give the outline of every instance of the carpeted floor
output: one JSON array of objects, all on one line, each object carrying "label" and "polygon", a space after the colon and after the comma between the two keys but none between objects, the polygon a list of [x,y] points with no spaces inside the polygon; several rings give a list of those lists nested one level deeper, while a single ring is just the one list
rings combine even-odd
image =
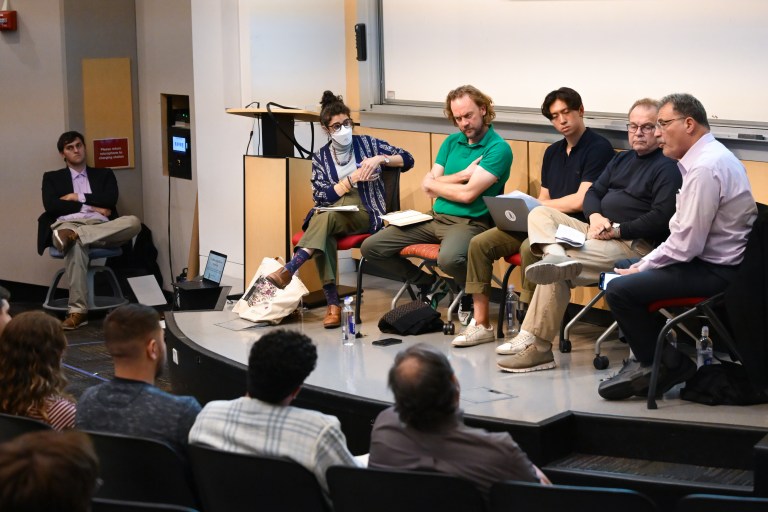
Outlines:
[{"label": "carpeted floor", "polygon": [[[103,321],[106,314],[90,314],[88,325],[73,331],[65,331],[68,342],[68,347],[64,354],[63,365],[68,382],[67,392],[77,400],[86,388],[111,379],[114,375],[114,369],[112,361],[103,344]],[[43,309],[39,304],[13,302],[11,309],[12,316],[24,311]],[[166,371],[156,380],[156,385],[169,392],[171,388]]]}]

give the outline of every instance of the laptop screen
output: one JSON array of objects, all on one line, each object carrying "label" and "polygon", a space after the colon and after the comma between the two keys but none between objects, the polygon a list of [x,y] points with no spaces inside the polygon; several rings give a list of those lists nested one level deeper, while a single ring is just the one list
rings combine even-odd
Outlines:
[{"label": "laptop screen", "polygon": [[221,282],[227,257],[226,255],[215,251],[210,251],[203,276],[204,279],[214,282],[218,284]]}]

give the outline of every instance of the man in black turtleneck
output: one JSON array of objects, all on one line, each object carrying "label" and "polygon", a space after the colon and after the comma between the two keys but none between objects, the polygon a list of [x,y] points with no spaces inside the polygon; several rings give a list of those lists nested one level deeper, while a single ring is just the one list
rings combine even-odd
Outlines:
[{"label": "man in black turtleneck", "polygon": [[[669,221],[675,210],[675,197],[682,183],[682,178],[675,161],[663,155],[654,133],[658,114],[658,104],[655,100],[641,99],[630,108],[627,129],[631,150],[617,154],[587,192],[582,206],[588,224],[546,206],[536,207],[528,217],[528,233],[532,253],[543,256],[542,260],[526,268],[526,278],[537,285],[520,333],[511,343],[510,355],[498,361],[501,370],[515,373],[555,368],[555,363],[551,348],[570,298],[570,286],[595,284],[601,272],[612,271],[617,260],[643,257],[669,235]],[[560,225],[565,225],[584,233],[586,240],[582,247],[574,247],[556,242],[555,233]]]}]

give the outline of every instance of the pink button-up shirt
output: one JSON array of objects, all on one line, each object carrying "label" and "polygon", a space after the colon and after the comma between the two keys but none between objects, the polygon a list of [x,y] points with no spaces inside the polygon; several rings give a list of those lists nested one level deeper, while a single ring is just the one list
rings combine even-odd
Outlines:
[{"label": "pink button-up shirt", "polygon": [[676,211],[669,223],[670,235],[667,240],[643,258],[638,266],[640,271],[663,267],[697,258],[710,263],[722,265],[736,265],[741,263],[748,236],[757,214],[755,202],[744,166],[723,144],[717,141],[711,133],[707,133],[694,144],[678,163],[683,179],[682,187],[676,197]]}]

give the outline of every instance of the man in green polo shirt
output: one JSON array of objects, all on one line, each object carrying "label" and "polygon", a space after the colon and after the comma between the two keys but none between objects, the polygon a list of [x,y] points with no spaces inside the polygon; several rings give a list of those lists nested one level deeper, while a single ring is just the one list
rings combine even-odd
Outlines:
[{"label": "man in green polo shirt", "polygon": [[434,276],[422,272],[407,259],[398,257],[399,251],[408,245],[422,243],[441,244],[438,261],[439,268],[452,277],[462,289],[466,280],[468,247],[471,238],[487,229],[493,224],[482,196],[494,196],[502,193],[510,172],[513,157],[510,146],[496,133],[490,122],[496,117],[491,98],[471,85],[465,85],[451,91],[446,98],[444,113],[460,131],[449,136],[441,146],[432,168],[424,177],[422,187],[426,194],[434,199],[432,212],[433,220],[403,227],[390,226],[367,239],[362,245],[361,252],[366,259],[422,288],[429,286],[434,280]]}]

